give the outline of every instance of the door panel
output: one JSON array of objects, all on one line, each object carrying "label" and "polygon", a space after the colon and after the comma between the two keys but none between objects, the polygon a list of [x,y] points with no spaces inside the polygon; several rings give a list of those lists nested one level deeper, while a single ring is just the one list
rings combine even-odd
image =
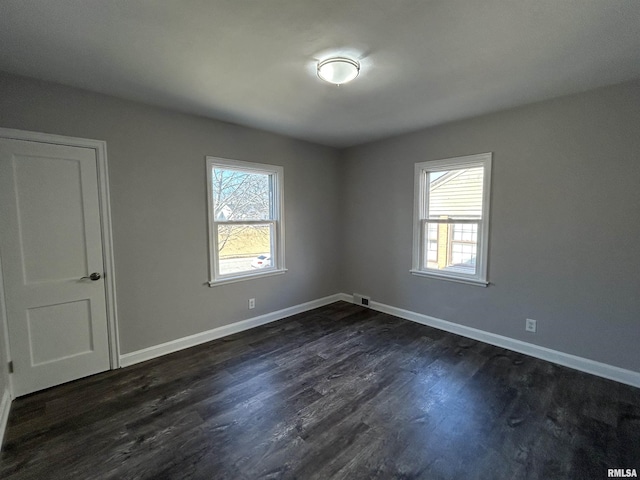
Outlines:
[{"label": "door panel", "polygon": [[93,350],[93,344],[91,328],[91,316],[90,305],[87,300],[81,300],[55,305],[49,305],[27,309],[27,316],[31,356],[31,362],[34,367],[42,364],[61,360],[88,353]]},{"label": "door panel", "polygon": [[[82,206],[81,164],[76,160],[14,155],[12,163],[16,193],[16,209],[19,231],[22,242],[22,261],[24,272],[24,283],[28,284],[43,281],[55,281],[64,278],[80,278],[87,270],[87,263],[84,233],[84,216]],[[42,238],[46,238],[46,248],[43,248]],[[41,214],[45,205],[47,215]],[[51,193],[52,187],[58,190]]]},{"label": "door panel", "polygon": [[13,379],[15,394],[21,395],[109,369],[109,350],[104,279],[93,281],[85,277],[94,272],[104,274],[96,157],[94,149],[5,139],[0,139],[0,254],[2,258],[11,354],[14,365]]}]

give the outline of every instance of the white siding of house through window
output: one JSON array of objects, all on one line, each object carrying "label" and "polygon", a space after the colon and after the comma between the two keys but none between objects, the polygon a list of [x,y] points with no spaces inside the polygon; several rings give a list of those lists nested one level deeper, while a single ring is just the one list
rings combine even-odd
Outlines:
[{"label": "white siding of house through window", "polygon": [[429,191],[429,218],[436,219],[444,217],[455,218],[481,218],[482,212],[483,167],[475,167],[449,171],[431,183]]}]

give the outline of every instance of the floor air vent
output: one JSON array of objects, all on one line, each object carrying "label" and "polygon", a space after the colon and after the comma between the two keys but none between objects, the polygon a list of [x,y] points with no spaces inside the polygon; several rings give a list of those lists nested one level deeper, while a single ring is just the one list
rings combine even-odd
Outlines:
[{"label": "floor air vent", "polygon": [[353,303],[359,305],[367,307],[371,306],[370,305],[370,297],[354,293],[353,296]]}]

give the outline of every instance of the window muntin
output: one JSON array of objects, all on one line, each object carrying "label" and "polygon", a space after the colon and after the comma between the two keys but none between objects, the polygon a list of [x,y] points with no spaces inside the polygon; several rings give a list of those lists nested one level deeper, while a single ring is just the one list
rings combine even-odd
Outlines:
[{"label": "window muntin", "polygon": [[414,244],[413,263],[412,273],[486,285],[489,200],[491,153],[416,164],[416,178]]},{"label": "window muntin", "polygon": [[207,157],[207,176],[210,235],[210,254],[211,272],[210,285],[232,282],[254,277],[281,273],[285,271],[284,262],[282,198],[283,167],[210,157]]}]

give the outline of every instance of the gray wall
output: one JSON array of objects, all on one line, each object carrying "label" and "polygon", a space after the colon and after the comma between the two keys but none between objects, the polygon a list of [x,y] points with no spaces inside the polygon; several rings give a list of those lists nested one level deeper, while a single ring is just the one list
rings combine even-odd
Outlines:
[{"label": "gray wall", "polygon": [[[425,130],[347,150],[343,155],[346,189],[344,270],[341,291],[372,295],[372,300],[640,372],[640,139],[640,81],[628,83]],[[413,276],[409,272],[412,261],[413,163],[483,152],[493,152],[489,278],[492,284],[484,288]],[[525,333],[524,326],[526,317],[538,319],[538,334]]]},{"label": "gray wall", "polygon": [[[338,226],[334,221],[338,207],[338,153],[334,150],[235,125],[172,112],[110,97],[6,74],[0,74],[0,126],[107,141],[115,256],[121,352],[126,353],[336,293],[338,274],[334,254],[339,247]],[[208,266],[205,155],[280,165],[284,166],[287,274],[209,288],[206,284],[208,277]],[[256,310],[247,310],[247,299],[256,298]]]}]

